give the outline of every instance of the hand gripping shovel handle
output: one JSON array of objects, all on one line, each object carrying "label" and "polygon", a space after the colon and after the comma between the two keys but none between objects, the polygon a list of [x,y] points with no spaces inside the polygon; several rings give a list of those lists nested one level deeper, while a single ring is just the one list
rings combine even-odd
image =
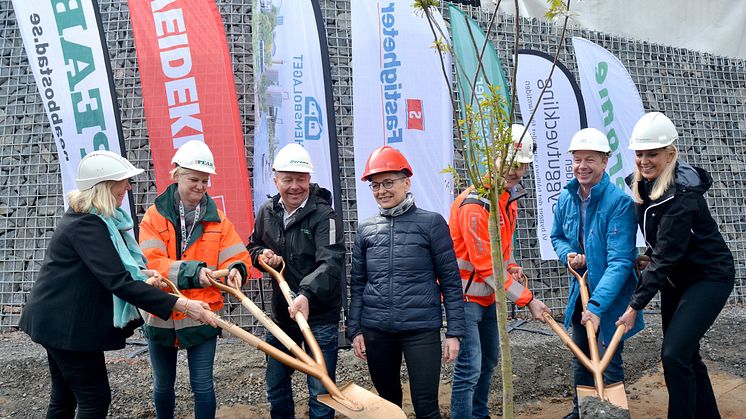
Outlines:
[{"label": "hand gripping shovel handle", "polygon": [[[320,347],[317,342],[306,319],[302,313],[298,312],[294,318],[311,350],[314,359],[326,372],[326,365]],[[282,259],[281,266],[279,273],[276,269],[269,266],[263,256],[259,256],[258,259],[260,264],[277,282],[288,305],[292,307],[293,301],[292,292],[288,284],[283,275],[285,268],[285,263]]]},{"label": "hand gripping shovel handle", "polygon": [[[603,359],[600,358],[595,328],[592,322],[588,321],[585,324],[588,340],[589,350],[591,356],[590,363],[594,366],[588,370],[591,371],[594,377],[594,381],[599,397],[604,398],[604,390],[603,373],[610,362],[624,334],[624,326],[620,324],[615,332],[604,355]],[[576,271],[572,267],[568,261],[568,268],[578,281],[580,289],[580,294],[583,310],[586,311],[590,298],[587,282],[588,270],[586,270],[582,276]],[[582,358],[578,358],[582,363]]]},{"label": "hand gripping shovel handle", "polygon": [[[253,347],[271,356],[289,367],[296,369],[323,381],[316,370],[310,366],[294,358],[234,324],[225,320],[213,313],[218,326],[230,334],[244,341]],[[175,284],[163,276],[160,280],[167,284],[174,296],[186,298],[180,291]]]},{"label": "hand gripping shovel handle", "polygon": [[[335,401],[350,412],[357,412],[365,410],[358,403],[345,396],[328,374],[320,349],[314,338],[312,342],[318,349],[319,356],[322,362],[317,362],[312,358],[257,306],[239,288],[223,284],[213,278],[209,278],[212,285],[238,299],[244,307],[284,345],[296,358],[290,356],[266,342],[259,340],[262,346],[254,346],[286,365],[302,372],[319,380],[324,386]],[[212,272],[215,278],[226,277],[230,271],[225,269]],[[262,265],[271,272],[277,272],[264,264]],[[322,403],[330,404],[321,399]],[[306,325],[310,334],[310,327]],[[259,261],[263,262],[261,256]],[[298,317],[303,318],[299,313]],[[329,406],[335,408],[337,406]]]},{"label": "hand gripping shovel handle", "polygon": [[317,364],[304,350],[275,324],[264,311],[260,308],[237,287],[224,284],[214,279],[228,276],[229,270],[224,269],[213,272],[214,278],[208,278],[212,285],[220,290],[229,294],[238,299],[245,308],[264,326],[297,358],[309,365],[313,366]]}]

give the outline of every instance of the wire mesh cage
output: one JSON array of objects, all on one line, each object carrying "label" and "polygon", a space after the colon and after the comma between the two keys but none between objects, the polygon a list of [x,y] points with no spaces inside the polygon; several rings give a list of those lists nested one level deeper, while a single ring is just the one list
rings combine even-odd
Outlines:
[{"label": "wire mesh cage", "polygon": [[[567,40],[561,45],[559,59],[578,77],[570,36],[581,36],[613,52],[628,69],[639,90],[646,110],[662,110],[675,122],[680,132],[679,148],[683,159],[709,171],[715,181],[706,198],[736,261],[736,285],[729,303],[746,302],[746,184],[746,111],[746,73],[743,61],[578,29],[570,27]],[[63,211],[63,197],[55,144],[37,87],[30,71],[10,0],[0,1],[0,124],[0,332],[14,329],[38,273],[53,230]],[[131,23],[126,1],[100,0],[99,5],[111,62],[128,158],[137,166],[149,169],[138,179],[133,188],[136,210],[140,218],[157,197]],[[342,209],[348,266],[357,223],[354,166],[351,17],[350,0],[324,0],[320,2],[328,42],[341,177]],[[557,261],[543,261],[539,258],[534,177],[530,170],[523,182],[530,195],[520,201],[518,226],[514,240],[517,259],[530,279],[529,287],[558,314],[566,304],[569,275]],[[251,39],[251,17],[253,0],[216,0],[223,19],[232,60],[249,170],[253,164],[254,105]],[[553,54],[559,42],[559,25],[537,19],[521,19],[520,46]],[[515,17],[500,14],[491,37],[507,73],[511,74]],[[267,311],[272,290],[268,277],[248,283],[244,292]],[[239,325],[261,333],[262,329],[236,301],[228,301],[225,317]],[[462,7],[485,28],[490,17],[481,7]],[[463,160],[456,159],[455,166],[463,169]],[[457,157],[462,145],[454,144]]]}]

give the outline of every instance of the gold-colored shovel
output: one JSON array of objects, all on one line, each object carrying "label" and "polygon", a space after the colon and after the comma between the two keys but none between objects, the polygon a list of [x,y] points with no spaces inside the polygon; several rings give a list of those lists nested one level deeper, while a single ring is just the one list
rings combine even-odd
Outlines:
[{"label": "gold-colored shovel", "polygon": [[[603,373],[610,362],[625,332],[625,328],[622,324],[618,326],[606,350],[603,358],[600,357],[598,348],[595,328],[592,322],[588,321],[585,325],[588,338],[589,350],[591,357],[589,359],[566,332],[552,317],[549,313],[543,313],[547,323],[579,361],[593,374],[595,387],[579,385],[576,388],[578,400],[589,396],[598,397],[628,411],[628,405],[623,381],[605,386],[603,379]],[[573,268],[568,265],[569,269],[577,279],[580,285],[580,293],[583,309],[587,311],[587,305],[590,298],[586,280],[587,276],[587,270],[582,277]]]},{"label": "gold-colored shovel", "polygon": [[[247,310],[295,356],[291,356],[238,327],[221,319],[219,323],[220,327],[289,367],[293,368],[317,379],[322,383],[330,394],[317,396],[318,401],[350,418],[371,419],[388,419],[407,418],[400,407],[351,382],[338,388],[328,374],[321,350],[311,331],[305,318],[301,314],[295,316],[306,342],[310,345],[313,359],[238,288],[223,284],[211,278],[212,285],[238,299]],[[261,256],[259,261],[265,269],[280,282],[280,287],[290,290],[281,274],[266,264]],[[223,277],[228,275],[228,270],[214,271],[214,277]],[[231,328],[223,327],[226,322]],[[236,328],[241,332],[234,333]],[[284,260],[282,270],[284,270]]]}]

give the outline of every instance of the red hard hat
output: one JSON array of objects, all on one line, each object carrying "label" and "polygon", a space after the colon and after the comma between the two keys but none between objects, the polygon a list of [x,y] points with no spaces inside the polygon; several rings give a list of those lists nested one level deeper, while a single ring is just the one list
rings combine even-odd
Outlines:
[{"label": "red hard hat", "polygon": [[363,175],[361,179],[366,182],[369,177],[375,174],[387,172],[403,172],[407,177],[411,177],[413,173],[410,165],[402,153],[396,149],[389,146],[382,146],[373,150],[366,163]]}]

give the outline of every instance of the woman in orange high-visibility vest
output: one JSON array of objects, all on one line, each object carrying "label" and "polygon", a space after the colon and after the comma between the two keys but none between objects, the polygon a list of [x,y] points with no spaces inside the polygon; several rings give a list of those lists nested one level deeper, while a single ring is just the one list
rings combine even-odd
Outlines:
[{"label": "woman in orange high-visibility vest", "polygon": [[[225,305],[220,291],[209,283],[213,270],[230,269],[227,281],[232,284],[242,284],[251,265],[249,254],[233,226],[206,191],[210,175],[215,174],[213,155],[205,143],[198,141],[189,141],[178,149],[171,162],[176,165],[171,173],[174,181],[146,212],[140,227],[140,244],[148,261],[148,268],[156,270],[173,281],[186,297],[206,302],[215,313]],[[147,335],[154,380],[154,401],[158,418],[172,418],[175,404],[175,385],[177,352],[179,348],[186,348],[189,366],[191,387],[194,395],[194,413],[196,419],[214,418],[216,406],[213,378],[213,367],[217,340],[220,330],[203,324],[175,312],[167,321],[145,313],[143,331]]]}]

